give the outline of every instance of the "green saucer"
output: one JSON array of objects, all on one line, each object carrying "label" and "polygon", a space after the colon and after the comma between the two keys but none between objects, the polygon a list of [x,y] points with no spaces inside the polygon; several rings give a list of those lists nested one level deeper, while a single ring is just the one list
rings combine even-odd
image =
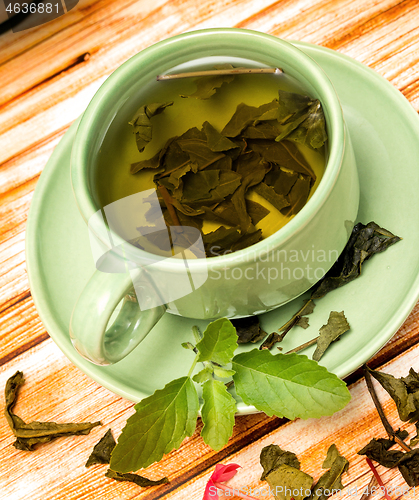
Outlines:
[{"label": "green saucer", "polygon": [[[366,223],[372,220],[404,239],[367,263],[360,278],[318,301],[308,329],[295,328],[282,343],[284,352],[317,336],[319,327],[326,323],[331,310],[344,311],[352,328],[340,341],[332,345],[320,362],[340,377],[346,376],[375,354],[393,335],[403,322],[417,301],[419,293],[419,233],[416,228],[419,217],[419,169],[416,162],[419,157],[419,118],[407,100],[387,81],[368,68],[334,51],[299,42],[292,42],[318,62],[331,79],[340,99],[355,151],[360,178],[361,196],[358,220]],[[181,347],[181,343],[193,339],[191,328],[195,323],[204,330],[207,322],[178,317],[166,313],[143,343],[122,361],[110,366],[96,366],[85,360],[74,350],[69,337],[69,319],[77,298],[95,269],[86,226],[76,207],[70,182],[70,154],[77,126],[76,122],[64,136],[46,165],[36,188],[28,219],[26,246],[27,266],[32,294],[39,314],[49,334],[67,357],[88,376],[122,397],[137,402],[175,378],[186,375],[192,360],[191,353]],[[260,317],[263,329],[268,332],[275,330],[300,308],[302,302],[300,298]],[[238,398],[238,414],[254,413],[256,408],[246,405]],[[252,344],[239,347],[243,350],[254,348]],[[313,347],[304,351],[310,357]]]}]

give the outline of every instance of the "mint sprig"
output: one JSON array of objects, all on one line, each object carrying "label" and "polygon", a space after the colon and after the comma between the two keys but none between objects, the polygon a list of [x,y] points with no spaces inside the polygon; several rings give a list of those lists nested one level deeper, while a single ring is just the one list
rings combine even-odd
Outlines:
[{"label": "mint sprig", "polygon": [[[112,453],[110,466],[112,470],[124,473],[144,468],[160,460],[164,455],[179,447],[184,439],[191,436],[195,430],[199,407],[199,398],[195,383],[202,385],[202,406],[201,413],[203,424],[201,435],[205,443],[216,451],[220,450],[228,441],[233,431],[236,402],[222,381],[216,379],[233,376],[237,393],[244,401],[269,415],[291,418],[309,418],[330,415],[344,407],[350,401],[350,394],[344,382],[305,356],[294,354],[279,354],[274,356],[268,351],[255,350],[233,356],[238,345],[236,331],[229,319],[223,318],[210,323],[202,336],[197,327],[193,328],[196,346],[189,342],[181,345],[196,354],[187,376],[175,380],[134,406],[136,413],[129,418]],[[192,377],[197,363],[202,363],[203,368]]]}]

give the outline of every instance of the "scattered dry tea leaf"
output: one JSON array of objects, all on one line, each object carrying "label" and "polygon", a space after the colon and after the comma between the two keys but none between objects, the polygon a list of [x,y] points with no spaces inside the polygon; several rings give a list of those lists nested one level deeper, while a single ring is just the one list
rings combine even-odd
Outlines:
[{"label": "scattered dry tea leaf", "polygon": [[6,402],[5,409],[5,416],[10,427],[17,439],[12,445],[19,450],[34,451],[35,445],[48,442],[60,437],[74,435],[88,434],[92,428],[102,424],[100,422],[88,423],[90,422],[80,423],[67,423],[41,422],[33,421],[29,423],[25,423],[20,417],[13,413],[13,408],[17,401],[19,388],[24,384],[24,377],[22,372],[18,371],[7,380],[5,390],[5,398]]}]

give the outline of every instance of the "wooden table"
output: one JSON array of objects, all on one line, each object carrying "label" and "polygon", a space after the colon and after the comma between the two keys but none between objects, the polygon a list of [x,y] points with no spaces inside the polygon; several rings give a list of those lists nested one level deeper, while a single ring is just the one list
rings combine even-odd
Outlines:
[{"label": "wooden table", "polygon": [[[0,387],[19,368],[27,378],[15,411],[25,419],[68,421],[101,421],[105,427],[95,429],[87,436],[64,438],[41,447],[33,453],[17,451],[11,445],[14,440],[4,418],[0,417],[0,497],[8,500],[29,499],[155,499],[160,498],[200,500],[207,480],[217,463],[238,463],[243,467],[231,482],[236,487],[260,485],[259,453],[262,447],[273,442],[297,453],[306,472],[318,477],[326,450],[333,441],[352,465],[344,480],[345,485],[361,488],[369,482],[371,475],[364,459],[355,453],[372,437],[386,436],[359,371],[347,378],[354,401],[333,417],[315,420],[288,422],[260,414],[238,417],[233,436],[225,448],[216,454],[203,443],[197,432],[177,450],[146,470],[150,478],[169,477],[171,484],[145,489],[126,483],[118,483],[103,476],[107,466],[83,467],[93,446],[109,427],[118,435],[126,420],[133,412],[133,405],[96,384],[69,362],[50,338],[38,316],[29,289],[25,266],[25,226],[30,202],[40,174],[54,148],[72,123],[85,108],[98,87],[110,73],[135,53],[164,38],[192,29],[229,26],[260,30],[280,37],[310,42],[342,52],[369,66],[386,78],[405,95],[415,109],[419,110],[419,3],[415,0],[216,0],[201,2],[194,0],[81,0],[78,6],[63,16],[40,27],[16,33],[8,32],[0,36],[0,194],[0,264]],[[419,309],[417,305],[404,325],[370,363],[398,376],[405,375],[410,365],[418,368],[419,346]],[[379,391],[380,397],[391,422],[398,426],[395,406],[384,391]],[[404,484],[399,472],[380,469],[385,483],[394,486]],[[341,498],[360,498],[345,488]]]}]

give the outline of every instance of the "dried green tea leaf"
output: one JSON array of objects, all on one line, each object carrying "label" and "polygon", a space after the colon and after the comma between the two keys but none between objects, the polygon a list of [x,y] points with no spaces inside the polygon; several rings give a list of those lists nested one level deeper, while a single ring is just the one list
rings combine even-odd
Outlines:
[{"label": "dried green tea leaf", "polygon": [[250,246],[262,240],[262,232],[260,229],[256,230],[253,227],[253,225],[251,225],[248,230],[247,233],[242,235],[236,242],[231,245],[231,251],[237,251]]},{"label": "dried green tea leaf", "polygon": [[341,481],[341,475],[349,469],[349,462],[345,457],[341,456],[335,445],[333,444],[328,448],[327,456],[323,464],[323,469],[328,468],[329,470],[323,474],[313,488],[313,492],[309,499],[310,500],[327,500],[332,495],[338,491],[343,489],[344,487]]},{"label": "dried green tea leaf", "polygon": [[312,360],[319,361],[331,343],[338,339],[341,335],[350,329],[350,326],[345,316],[343,311],[340,312],[332,311],[329,316],[327,324],[322,326],[319,331],[319,337],[317,341],[317,346],[315,352],[313,353]]},{"label": "dried green tea leaf", "polygon": [[313,478],[309,475],[295,468],[285,464],[283,464],[275,469],[266,476],[266,480],[274,494],[275,499],[280,500],[303,500],[310,495],[312,484],[313,486]]},{"label": "dried green tea leaf", "polygon": [[278,446],[273,444],[262,448],[260,456],[260,463],[263,469],[262,475],[260,479],[265,480],[267,475],[272,471],[281,465],[285,464],[300,470],[300,463],[297,457],[294,453],[289,451],[283,450]]},{"label": "dried green tea leaf", "polygon": [[227,253],[231,253],[231,248],[233,244],[239,240],[241,236],[240,231],[236,228],[226,228],[222,226],[212,232],[203,234],[202,238],[207,256],[216,256]]},{"label": "dried green tea leaf", "polygon": [[399,416],[402,421],[407,421],[418,415],[419,407],[419,390],[414,386],[414,391],[408,390],[412,388],[408,386],[403,378],[397,378],[390,374],[378,371],[372,370],[368,368],[368,369],[371,374],[382,386],[385,389],[396,404]]},{"label": "dried green tea leaf", "polygon": [[313,170],[295,144],[289,141],[276,142],[268,140],[253,140],[248,142],[249,148],[256,152],[258,152],[267,162],[279,165],[289,171],[300,173],[311,178],[313,183],[316,179],[316,176]]},{"label": "dried green tea leaf", "polygon": [[200,171],[196,173],[187,173],[183,179],[183,195],[180,201],[188,204],[193,202],[195,203],[201,201],[208,200],[211,196],[210,191],[217,188],[219,184],[220,172],[219,170],[209,170],[205,171]]},{"label": "dried green tea leaf", "polygon": [[[241,181],[241,177],[237,172],[226,170],[205,170],[193,175],[199,176],[191,182],[188,174],[185,177],[184,183],[185,187],[184,189],[185,197],[182,202],[192,206],[197,205],[205,205],[209,206],[224,201],[226,197],[233,193],[240,185]],[[199,174],[209,174],[215,171],[219,177],[216,186],[208,191],[207,188],[209,188],[210,184],[200,184],[203,178]],[[185,194],[186,183],[189,184]],[[208,175],[206,179],[214,178]],[[193,187],[197,188],[194,196],[194,191]],[[198,196],[205,196],[205,198],[198,198]],[[190,199],[185,199],[187,195]]]},{"label": "dried green tea leaf", "polygon": [[357,453],[361,455],[365,455],[369,458],[388,468],[398,468],[406,482],[411,487],[419,486],[419,448],[406,453],[398,450],[390,450],[388,449],[396,443],[394,441],[386,439],[373,439],[362,449]]},{"label": "dried green tea leaf", "polygon": [[400,460],[403,456],[404,452],[397,450],[389,450],[395,443],[395,441],[388,439],[377,439],[373,438],[365,447],[358,452],[359,455],[364,455],[382,465],[385,467],[390,468],[397,467]]},{"label": "dried green tea leaf", "polygon": [[350,400],[350,394],[344,382],[314,361],[310,360],[305,355],[291,354],[278,354],[274,356],[267,350],[254,350],[234,356],[232,366],[236,373],[233,377],[237,393],[245,403],[253,405],[259,410],[264,412],[269,416],[274,415],[291,419],[300,418],[313,418],[331,414],[343,408]]},{"label": "dried green tea leaf", "polygon": [[190,161],[196,164],[201,171],[211,165],[218,160],[219,160],[225,156],[222,152],[216,152],[210,149],[206,141],[207,140],[195,139],[179,139],[177,142],[182,150],[189,155]]},{"label": "dried green tea leaf", "polygon": [[175,137],[168,139],[162,149],[155,154],[152,158],[147,159],[131,164],[130,173],[133,174],[137,173],[139,171],[146,169],[154,169],[157,173],[161,173],[164,169],[162,163],[168,149],[173,141],[174,141]]},{"label": "dried green tea leaf", "polygon": [[255,343],[260,341],[266,336],[266,332],[263,331],[260,326],[260,321],[258,316],[251,316],[232,320],[231,321],[236,330],[238,338],[237,342],[240,344],[250,342]]},{"label": "dried green tea leaf", "polygon": [[195,346],[199,352],[198,362],[211,361],[221,365],[225,365],[230,362],[237,347],[237,336],[235,328],[229,320],[225,318],[221,318],[210,323],[204,332],[202,340]]},{"label": "dried green tea leaf", "polygon": [[264,104],[258,107],[251,106],[241,103],[237,106],[236,110],[232,117],[221,132],[222,135],[231,138],[237,137],[246,127],[254,122],[265,113],[277,105],[277,101],[273,100],[272,102]]},{"label": "dried green tea leaf", "polygon": [[109,429],[106,433],[94,447],[92,452],[87,461],[85,467],[95,464],[109,464],[110,462],[111,454],[116,445],[116,443],[113,437],[111,429]]},{"label": "dried green tea leaf", "polygon": [[141,487],[147,487],[170,483],[167,477],[165,477],[159,480],[151,480],[137,474],[129,473],[120,473],[113,470],[109,468],[105,475],[108,478],[124,482],[131,482]]},{"label": "dried green tea leaf", "polygon": [[144,105],[140,107],[132,119],[129,124],[133,126],[138,150],[142,152],[147,144],[152,140],[152,129],[151,118],[154,116],[163,112],[166,107],[173,105],[173,101],[170,102],[162,103],[153,103],[149,105]]},{"label": "dried green tea leaf", "polygon": [[237,189],[232,195],[231,200],[239,216],[240,222],[240,226],[242,233],[245,233],[252,230],[252,221],[250,216],[247,211],[247,206],[245,196],[249,188],[260,184],[265,176],[267,169],[267,164],[259,154],[251,151],[243,154],[236,159],[236,171],[241,177],[241,183]]},{"label": "dried green tea leaf", "polygon": [[325,120],[323,111],[319,101],[315,101],[310,107],[308,111],[308,115],[304,121],[287,136],[287,140],[292,140],[308,146],[314,149],[317,149],[323,146],[327,139],[327,136],[325,128]]},{"label": "dried green tea leaf", "polygon": [[84,435],[88,434],[92,428],[102,424],[100,422],[88,423],[90,422],[80,423],[64,423],[60,424],[52,422],[41,422],[33,421],[29,423],[25,423],[20,417],[13,413],[13,409],[17,401],[19,388],[24,384],[24,377],[22,372],[18,371],[7,380],[5,388],[5,416],[10,427],[17,440],[12,445],[19,450],[34,451],[35,445],[43,443],[49,442],[59,437],[74,435]]},{"label": "dried green tea leaf", "polygon": [[363,263],[377,253],[383,252],[390,246],[399,241],[399,237],[394,235],[387,230],[382,228],[372,221],[366,225],[359,223],[354,227],[350,238],[347,244],[336,262],[315,288],[310,297],[314,299],[323,297],[327,293],[352,281],[360,275]]},{"label": "dried green tea leaf", "polygon": [[276,332],[272,332],[259,347],[260,350],[269,350],[277,343],[281,342],[283,338],[281,335]]},{"label": "dried green tea leaf", "polygon": [[212,378],[213,370],[214,372],[212,365],[208,364],[199,372],[192,378],[193,381],[197,383],[201,384]]},{"label": "dried green tea leaf", "polygon": [[265,199],[275,207],[279,211],[290,205],[289,201],[283,196],[279,194],[270,186],[263,182],[254,187],[254,191]]},{"label": "dried green tea leaf", "polygon": [[239,147],[238,145],[219,132],[207,121],[205,121],[202,126],[202,130],[205,134],[208,146],[212,152],[224,152],[233,149],[238,149]]},{"label": "dried green tea leaf", "polygon": [[232,395],[227,390],[226,386],[219,381],[212,378],[204,383],[202,396],[204,401],[201,412],[202,421],[204,425],[201,432],[201,436],[206,444],[210,446],[213,450],[217,451],[226,445],[232,434],[235,421],[234,418],[236,410],[236,402]]},{"label": "dried green tea leaf", "polygon": [[305,176],[299,176],[290,191],[287,197],[288,203],[289,206],[281,210],[284,215],[289,217],[298,213],[303,207],[306,203],[308,199],[310,193],[310,189],[311,181],[309,177]]},{"label": "dried green tea leaf", "polygon": [[279,103],[277,116],[277,120],[283,123],[289,122],[294,116],[298,116],[300,113],[304,112],[313,104],[314,100],[307,96],[296,93],[279,90],[278,93],[278,103]]},{"label": "dried green tea leaf", "polygon": [[270,211],[262,205],[252,200],[247,199],[245,200],[247,212],[249,215],[252,221],[253,225],[256,225],[270,213]]},{"label": "dried green tea leaf", "polygon": [[205,211],[205,219],[211,221],[216,222],[222,225],[238,226],[240,221],[238,214],[231,200],[227,199],[226,200],[217,205],[215,208],[211,208],[203,206],[203,208]]},{"label": "dried green tea leaf", "polygon": [[415,423],[416,431],[416,436],[413,437],[410,441],[409,446],[412,447],[416,446],[419,442],[419,422],[417,422]]},{"label": "dried green tea leaf", "polygon": [[[195,80],[196,87],[196,91],[189,95],[180,95],[180,97],[185,98],[193,98],[205,100],[210,98],[223,84],[232,82],[234,79],[234,75],[216,75],[214,76],[204,76],[200,77]],[[221,65],[217,65],[216,69],[233,69],[234,67],[229,64],[225,64]]]},{"label": "dried green tea leaf", "polygon": [[266,175],[265,180],[267,184],[272,186],[275,191],[279,194],[283,195],[284,197],[288,195],[291,189],[297,180],[298,178],[298,173],[292,172],[287,172],[281,169],[276,170],[272,170]]},{"label": "dried green tea leaf", "polygon": [[296,323],[297,316],[298,318],[308,315],[312,313],[316,305],[313,299],[308,299],[304,300],[303,305],[299,311],[298,310],[296,314],[294,314],[292,318],[278,329],[278,333],[286,330],[293,324],[298,324],[298,320]]},{"label": "dried green tea leaf", "polygon": [[112,470],[123,473],[144,468],[157,461],[161,460],[162,456],[179,447],[185,437],[192,435],[195,430],[199,407],[199,398],[193,381],[188,377],[183,377],[172,381],[163,388],[136,404],[134,408],[136,413],[128,419],[116,446],[112,453],[110,466]]}]

